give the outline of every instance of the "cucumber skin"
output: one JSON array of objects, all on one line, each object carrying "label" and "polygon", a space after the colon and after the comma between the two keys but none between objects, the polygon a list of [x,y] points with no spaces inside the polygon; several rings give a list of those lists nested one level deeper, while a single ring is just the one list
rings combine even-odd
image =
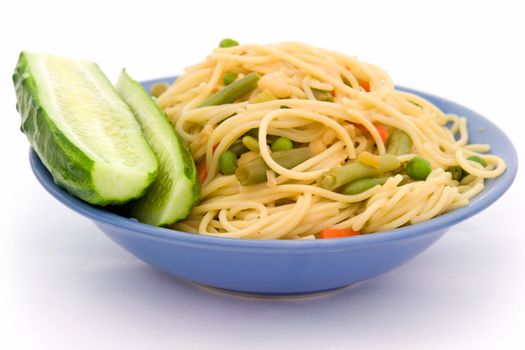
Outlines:
[{"label": "cucumber skin", "polygon": [[[152,210],[151,203],[155,201],[154,193],[157,189],[157,182],[169,176],[168,171],[159,161],[159,173],[156,179],[146,192],[144,196],[135,201],[128,204],[128,210],[131,215],[140,221],[149,224],[157,226],[168,226],[187,217],[200,198],[200,184],[195,163],[188,148],[169,122],[165,114],[155,101],[139,83],[129,76],[123,69],[116,85],[116,89],[123,99],[128,105],[139,123],[142,124],[137,111],[131,102],[129,102],[122,89],[126,89],[126,85],[135,90],[135,96],[143,99],[142,104],[151,104],[157,115],[163,118],[163,127],[168,128],[173,136],[176,149],[175,151],[180,155],[182,168],[180,175],[185,178],[177,181],[182,182],[191,187],[188,194],[192,198],[186,198],[191,202],[176,215],[166,217],[157,215],[159,213],[150,213]],[[148,142],[147,134],[143,132]],[[155,148],[152,146],[153,150],[155,154]]]},{"label": "cucumber skin", "polygon": [[[17,99],[17,109],[21,116],[21,131],[26,134],[33,149],[51,174],[56,184],[64,188],[72,194],[89,203],[98,205],[123,204],[143,195],[147,187],[131,198],[124,200],[113,200],[103,197],[94,189],[92,175],[94,164],[93,160],[88,157],[60,131],[43,107],[39,99],[38,88],[31,72],[24,52],[21,52],[13,77]],[[154,180],[156,173],[152,175],[150,183]]]}]

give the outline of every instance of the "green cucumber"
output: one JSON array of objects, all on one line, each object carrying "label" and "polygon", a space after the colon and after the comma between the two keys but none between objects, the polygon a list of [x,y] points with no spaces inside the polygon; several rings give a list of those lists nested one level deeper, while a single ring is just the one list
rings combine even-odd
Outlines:
[{"label": "green cucumber", "polygon": [[123,69],[115,88],[122,98],[130,107],[142,127],[144,135],[151,146],[159,162],[159,175],[143,197],[129,204],[130,210],[130,215],[142,222],[158,226],[165,226],[185,218],[199,198],[200,188],[195,164],[188,150],[167,119],[164,113],[139,83],[134,80]]},{"label": "green cucumber", "polygon": [[53,177],[56,183],[78,197],[90,203],[100,205],[121,204],[141,196],[156,177],[158,163],[151,149],[142,134],[140,126],[135,119],[133,114],[95,63],[86,61],[79,61],[43,54],[22,52],[13,75],[17,98],[17,108],[22,118],[21,129],[27,136],[33,148]]}]

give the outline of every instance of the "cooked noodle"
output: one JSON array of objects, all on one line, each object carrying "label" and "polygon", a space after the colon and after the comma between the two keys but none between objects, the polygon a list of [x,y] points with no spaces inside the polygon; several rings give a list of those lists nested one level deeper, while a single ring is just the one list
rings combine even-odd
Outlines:
[{"label": "cooked noodle", "polygon": [[[489,145],[470,145],[466,118],[444,113],[421,97],[395,89],[391,79],[382,69],[342,54],[293,42],[271,45],[244,45],[217,49],[203,62],[189,68],[158,99],[159,104],[190,149],[196,163],[206,167],[207,176],[202,186],[202,199],[186,220],[176,223],[173,227],[180,230],[217,236],[259,239],[311,239],[327,228],[348,228],[365,233],[381,231],[423,221],[468,204],[468,200],[484,189],[484,179],[497,177],[505,171],[505,162],[497,156],[479,153],[489,151]],[[406,163],[417,154],[429,161],[433,170],[425,180],[405,183],[401,174],[392,174],[386,182],[354,195],[346,195],[319,187],[315,182],[323,172],[353,160],[364,151],[380,156],[386,153],[386,146],[374,123],[380,123],[391,130],[396,128],[404,131],[413,141],[411,153],[397,156],[399,160]],[[258,127],[259,153],[267,165],[267,182],[246,186],[241,185],[234,175],[222,175],[219,171],[219,156],[247,132]],[[226,72],[237,72],[240,78],[255,71],[262,76],[255,90],[233,103],[214,106],[198,107],[203,101],[224,87],[223,77]],[[266,140],[272,135],[285,137],[297,144],[307,145],[313,154],[311,158],[291,169],[285,168],[273,159]],[[469,174],[460,181],[453,180],[447,167],[458,165]],[[315,90],[330,91],[334,102],[316,100]],[[254,103],[254,98],[263,91],[269,91],[276,99]],[[486,161],[485,167],[466,158],[474,154]],[[240,156],[239,163],[258,156],[254,151]]]}]

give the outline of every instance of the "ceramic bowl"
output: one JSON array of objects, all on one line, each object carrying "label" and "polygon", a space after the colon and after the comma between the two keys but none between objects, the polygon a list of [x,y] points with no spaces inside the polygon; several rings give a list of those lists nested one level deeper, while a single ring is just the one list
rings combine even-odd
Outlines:
[{"label": "ceramic bowl", "polygon": [[[312,293],[329,290],[345,286],[377,276],[397,267],[413,258],[435,242],[454,225],[484,210],[502,196],[512,183],[517,171],[517,154],[511,142],[501,130],[489,120],[469,109],[448,100],[415,90],[402,88],[427,99],[445,112],[467,116],[471,143],[490,143],[493,153],[501,156],[506,161],[508,168],[502,176],[486,181],[486,188],[466,206],[424,222],[384,232],[338,239],[292,241],[233,239],[186,233],[144,224],[82,201],[55,184],[52,178],[35,153],[31,150],[30,161],[34,174],[42,185],[50,194],[69,208],[90,219],[108,236],[119,245],[143,261],[163,271],[203,285],[239,292],[269,295],[287,295]],[[159,81],[173,81],[173,77],[142,82],[146,88]]]}]

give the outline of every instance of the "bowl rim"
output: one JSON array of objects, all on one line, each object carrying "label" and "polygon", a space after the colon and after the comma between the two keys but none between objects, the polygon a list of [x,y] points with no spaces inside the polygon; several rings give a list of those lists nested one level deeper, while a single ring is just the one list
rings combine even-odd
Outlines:
[{"label": "bowl rim", "polygon": [[[136,221],[87,203],[70,194],[64,189],[55,184],[50,174],[40,160],[36,152],[31,149],[29,155],[31,168],[35,176],[46,191],[69,208],[97,223],[101,223],[117,227],[131,233],[140,233],[152,238],[179,244],[197,245],[212,247],[235,248],[300,253],[313,250],[338,250],[355,246],[360,247],[404,239],[414,238],[440,230],[444,230],[477,214],[492,204],[504,194],[512,184],[516,176],[518,165],[517,152],[511,141],[505,133],[491,121],[470,109],[444,98],[414,89],[396,86],[401,90],[419,95],[427,99],[438,100],[458,108],[462,108],[496,130],[503,137],[499,141],[509,149],[506,159],[507,169],[501,176],[493,180],[494,184],[490,191],[484,191],[478,195],[482,199],[429,220],[395,229],[368,234],[337,239],[317,240],[259,240],[210,236],[202,234],[193,234],[172,229],[154,226]],[[140,82],[146,86],[150,85],[156,82],[174,80],[173,76]]]}]

